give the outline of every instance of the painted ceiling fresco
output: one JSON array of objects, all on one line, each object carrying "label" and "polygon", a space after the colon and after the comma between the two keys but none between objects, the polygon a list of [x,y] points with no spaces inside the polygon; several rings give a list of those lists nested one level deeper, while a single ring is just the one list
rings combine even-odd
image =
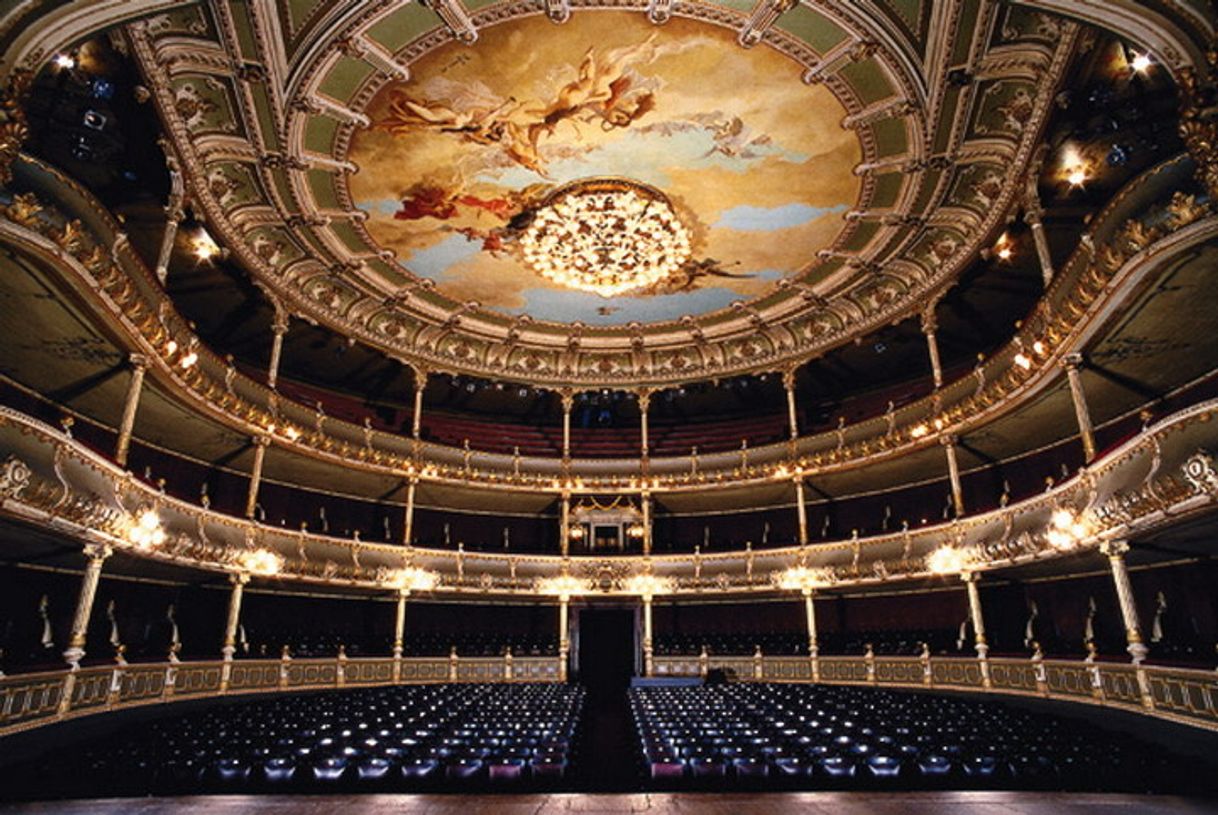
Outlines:
[{"label": "painted ceiling fresco", "polygon": [[[411,64],[411,80],[383,86],[366,109],[374,125],[355,136],[349,157],[360,169],[349,181],[353,200],[370,216],[365,226],[376,241],[396,251],[401,265],[418,277],[433,280],[443,294],[504,312],[546,320],[600,324],[659,321],[712,311],[769,291],[777,280],[805,270],[842,229],[842,215],[856,203],[860,184],[852,171],[862,154],[855,134],[840,127],[844,110],[827,88],[802,85],[797,64],[771,48],[740,49],[733,31],[679,18],[658,29],[638,13],[600,12],[574,16],[554,38],[552,22],[538,15],[483,29],[475,46],[445,45]],[[622,177],[661,189],[692,235],[693,255],[677,275],[650,288],[610,299],[562,287],[539,276],[520,260],[518,239],[536,206],[558,185],[596,177]]]}]

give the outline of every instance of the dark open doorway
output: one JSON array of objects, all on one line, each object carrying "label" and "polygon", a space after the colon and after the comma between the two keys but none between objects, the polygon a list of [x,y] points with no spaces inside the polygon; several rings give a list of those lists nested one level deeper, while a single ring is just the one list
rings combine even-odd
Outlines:
[{"label": "dark open doorway", "polygon": [[582,609],[579,615],[579,679],[593,695],[617,695],[627,687],[634,672],[635,658],[635,613],[629,609]]},{"label": "dark open doorway", "polygon": [[627,690],[635,668],[635,612],[631,609],[583,608],[578,615],[578,678],[588,691],[582,747],[585,755],[596,756],[595,760],[586,762],[580,782],[590,790],[630,790],[638,781],[631,716],[627,701]]}]

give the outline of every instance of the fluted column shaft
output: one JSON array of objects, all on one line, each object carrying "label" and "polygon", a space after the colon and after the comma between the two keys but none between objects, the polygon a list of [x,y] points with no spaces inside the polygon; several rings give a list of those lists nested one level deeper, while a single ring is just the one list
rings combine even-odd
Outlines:
[{"label": "fluted column shaft", "polygon": [[395,612],[395,617],[393,647],[393,656],[394,660],[400,660],[403,654],[406,613],[406,606],[410,591],[404,589],[398,591]]},{"label": "fluted column shaft", "polygon": [[98,545],[88,545],[84,551],[87,561],[79,592],[71,629],[68,647],[63,655],[66,662],[74,669],[78,667],[85,654],[85,645],[94,601],[104,562],[112,552],[108,546]]},{"label": "fluted column shaft", "polygon": [[272,343],[267,375],[268,387],[273,389],[277,387],[277,380],[281,361],[284,338],[289,327],[289,318],[286,311],[277,305],[275,311],[275,316],[272,325]]},{"label": "fluted column shaft", "polygon": [[1144,661],[1148,653],[1148,648],[1144,643],[1140,628],[1139,616],[1126,562],[1125,556],[1129,549],[1128,544],[1123,541],[1109,541],[1102,544],[1101,550],[1108,558],[1126,632],[1127,650],[1136,665]]},{"label": "fluted column shaft", "polygon": [[230,574],[231,589],[224,633],[223,644],[221,649],[224,662],[231,662],[236,651],[236,640],[240,617],[244,587],[249,580],[249,575],[244,573]]},{"label": "fluted column shaft", "polygon": [[653,630],[652,613],[653,598],[650,594],[642,596],[643,608],[643,641],[644,675],[648,677],[654,676]]},{"label": "fluted column shaft", "polygon": [[936,389],[942,387],[943,381],[943,374],[940,353],[936,335],[937,323],[933,308],[924,312],[922,318],[922,330],[926,339],[928,352],[932,368],[933,385]]},{"label": "fluted column shaft", "polygon": [[965,512],[961,480],[956,450],[958,441],[955,436],[946,436],[941,438],[941,442],[946,452],[951,488],[953,507],[957,517],[963,516]]},{"label": "fluted column shaft", "polygon": [[569,604],[569,596],[564,595],[560,597],[558,630],[559,636],[559,681],[566,681],[568,674],[568,660],[570,645],[568,634]]},{"label": "fluted column shaft", "polygon": [[411,477],[407,483],[406,494],[406,503],[404,517],[404,545],[409,546],[413,545],[413,522],[417,482],[417,478]]},{"label": "fluted column shaft", "polygon": [[271,440],[266,436],[258,436],[253,438],[254,450],[254,456],[248,488],[245,512],[245,517],[252,519],[255,515],[266,452]]},{"label": "fluted column shaft", "polygon": [[119,427],[118,437],[115,452],[115,460],[120,465],[126,465],[136,416],[140,400],[143,382],[148,364],[147,358],[138,354],[132,354],[129,358],[132,365],[132,376],[129,383]]},{"label": "fluted column shaft", "polygon": [[1063,361],[1066,371],[1084,452],[1084,461],[1089,464],[1096,457],[1096,447],[1093,427],[1086,398],[1081,379],[1081,367],[1083,363],[1082,354],[1068,354]]}]

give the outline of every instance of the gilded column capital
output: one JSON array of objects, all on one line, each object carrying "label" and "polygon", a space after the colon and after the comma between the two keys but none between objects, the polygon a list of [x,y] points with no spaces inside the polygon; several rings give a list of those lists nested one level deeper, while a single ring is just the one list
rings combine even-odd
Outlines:
[{"label": "gilded column capital", "polygon": [[1067,370],[1077,370],[1084,365],[1085,359],[1081,353],[1076,352],[1065,355],[1062,359],[1062,366]]},{"label": "gilded column capital", "polygon": [[959,437],[954,434],[945,434],[939,437],[939,441],[941,445],[947,448],[955,447],[959,442]]},{"label": "gilded column capital", "polygon": [[782,370],[782,382],[785,389],[789,391],[794,390],[796,382],[797,367],[793,366]]},{"label": "gilded column capital", "polygon": [[138,353],[132,353],[128,355],[128,363],[134,368],[142,371],[147,369],[151,363],[150,359],[147,355]]},{"label": "gilded column capital", "polygon": [[229,581],[234,587],[239,586],[243,586],[249,583],[250,579],[250,575],[247,571],[230,572],[228,576]]},{"label": "gilded column capital", "polygon": [[100,563],[106,560],[113,552],[113,548],[106,544],[95,543],[85,544],[82,551],[86,558],[92,562],[96,563]]},{"label": "gilded column capital", "polygon": [[1111,559],[1121,559],[1129,552],[1130,548],[1127,540],[1118,539],[1102,541],[1099,546],[1101,553]]},{"label": "gilded column capital", "polygon": [[638,399],[639,407],[641,412],[645,413],[649,411],[651,399],[654,392],[652,388],[640,388],[635,391]]},{"label": "gilded column capital", "polygon": [[251,443],[258,447],[264,448],[270,445],[271,441],[270,435],[266,434],[259,434],[251,437]]},{"label": "gilded column capital", "polygon": [[290,314],[278,299],[273,301],[274,313],[272,321],[272,331],[276,335],[281,337],[288,332],[290,321]]},{"label": "gilded column capital", "polygon": [[932,334],[938,329],[937,316],[935,310],[936,304],[931,304],[922,311],[920,316],[921,322],[921,329],[924,334]]},{"label": "gilded column capital", "polygon": [[562,408],[564,413],[569,413],[573,410],[575,395],[575,391],[570,388],[564,388],[559,390]]},{"label": "gilded column capital", "polygon": [[416,365],[410,365],[414,378],[414,388],[417,392],[423,390],[426,386],[429,374],[428,368]]}]

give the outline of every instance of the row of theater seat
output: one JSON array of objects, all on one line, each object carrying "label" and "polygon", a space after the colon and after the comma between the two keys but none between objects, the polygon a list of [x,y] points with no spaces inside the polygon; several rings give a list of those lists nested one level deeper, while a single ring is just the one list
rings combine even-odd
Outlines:
[{"label": "row of theater seat", "polygon": [[[695,446],[701,454],[739,449],[744,438],[754,447],[785,440],[787,431],[786,416],[773,415],[670,425],[653,424],[648,428],[652,456],[687,456]],[[559,456],[562,448],[562,427],[489,422],[484,419],[433,413],[423,419],[426,438],[460,448],[467,439],[472,449],[511,455],[517,447],[522,455]],[[638,456],[641,440],[639,428],[573,428],[571,432],[571,448],[573,456],[592,458],[632,458]]]},{"label": "row of theater seat", "polygon": [[1172,760],[1112,735],[1069,720],[1038,715],[999,703],[862,688],[778,685],[719,685],[699,687],[638,688],[630,690],[630,705],[639,737],[638,748],[646,776],[660,785],[764,783],[770,786],[860,787],[1043,788],[1080,790],[1145,788],[1172,774]]},{"label": "row of theater seat", "polygon": [[564,685],[507,684],[407,686],[304,695],[232,705],[170,718],[74,752],[62,750],[19,775],[5,780],[10,789],[45,796],[176,794],[198,792],[366,791],[480,785],[544,784],[562,781],[570,765],[585,692],[580,687]]},{"label": "row of theater seat", "polygon": [[9,797],[80,797],[199,793],[358,792],[423,789],[453,791],[593,788],[617,766],[639,789],[744,787],[814,789],[1012,788],[1019,789],[1190,791],[1212,785],[1213,763],[1184,760],[1127,736],[1118,736],[1076,720],[1030,712],[998,702],[870,688],[799,685],[723,685],[631,688],[620,713],[633,719],[635,747],[623,742],[619,754],[606,754],[604,736],[592,732],[604,710],[581,724],[585,693],[578,685],[476,684],[353,689],[231,703],[135,725],[104,739],[60,749],[0,772],[0,789]]}]

